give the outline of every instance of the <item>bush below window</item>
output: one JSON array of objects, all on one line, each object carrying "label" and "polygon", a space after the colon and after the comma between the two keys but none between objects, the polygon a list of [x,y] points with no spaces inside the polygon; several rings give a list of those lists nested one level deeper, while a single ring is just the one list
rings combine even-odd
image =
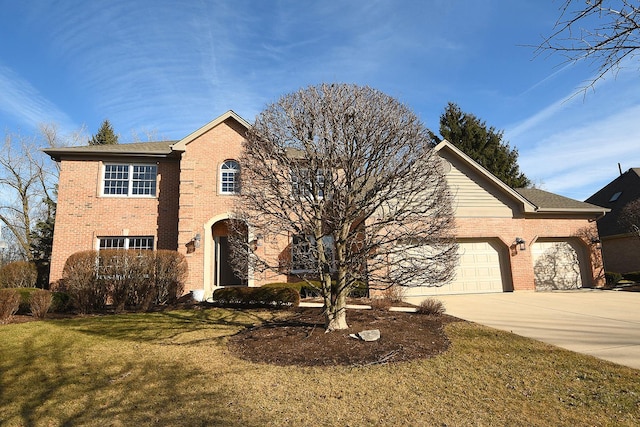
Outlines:
[{"label": "bush below window", "polygon": [[98,310],[103,310],[109,302],[117,312],[127,309],[147,311],[152,305],[172,303],[182,294],[187,274],[187,263],[183,255],[175,251],[102,250],[104,251],[85,251],[74,254],[67,260],[59,287],[68,294],[73,305],[83,314]]}]

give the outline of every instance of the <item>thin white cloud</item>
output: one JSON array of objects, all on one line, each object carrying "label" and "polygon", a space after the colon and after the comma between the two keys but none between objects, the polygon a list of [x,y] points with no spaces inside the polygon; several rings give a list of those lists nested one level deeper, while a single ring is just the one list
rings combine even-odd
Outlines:
[{"label": "thin white cloud", "polygon": [[[9,117],[31,129],[35,128],[42,123],[58,123],[64,129],[69,130],[75,128],[70,118],[53,103],[43,96],[27,81],[21,77],[11,69],[0,64],[0,89],[2,93],[0,96],[0,110],[5,115]],[[11,131],[17,131],[15,128]]]},{"label": "thin white cloud", "polygon": [[638,135],[640,135],[640,105],[635,105],[581,126],[554,132],[539,142],[534,148],[521,151],[520,165],[527,175],[543,182],[546,189],[575,198],[583,199],[594,193],[617,175],[617,163],[621,163],[623,169],[640,166],[640,150],[638,150]]}]

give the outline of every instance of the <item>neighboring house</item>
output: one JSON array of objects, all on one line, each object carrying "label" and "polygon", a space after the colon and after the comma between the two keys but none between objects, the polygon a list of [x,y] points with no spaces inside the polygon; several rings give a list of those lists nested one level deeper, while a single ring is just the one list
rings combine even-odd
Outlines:
[{"label": "neighboring house", "polygon": [[625,273],[633,271],[640,271],[640,237],[639,232],[634,232],[623,225],[620,221],[620,215],[622,210],[628,203],[640,199],[640,168],[632,168],[619,176],[587,199],[586,202],[596,204],[610,209],[612,211],[597,221],[599,233],[602,241],[602,247],[605,269],[611,272]]},{"label": "neighboring house", "polygon": [[[235,285],[259,286],[270,282],[291,280],[287,274],[248,271],[246,277],[237,277],[229,263],[228,226],[238,185],[243,136],[250,124],[230,110],[179,141],[57,148],[44,151],[60,164],[59,191],[50,280],[55,281],[61,278],[65,261],[74,252],[93,249],[113,248],[178,250],[186,255],[189,265],[189,277],[186,289],[203,289],[208,296],[216,286]],[[597,232],[594,220],[607,212],[603,208],[534,189],[512,190],[446,140],[434,147],[446,163],[447,177],[454,199],[457,233],[461,257],[455,281],[442,287],[408,289],[407,296],[450,293],[501,292],[506,291],[599,286],[602,282],[598,247],[584,236]],[[260,230],[248,229],[248,239],[256,242],[256,250],[271,256],[289,251],[295,259],[295,236],[280,249],[260,242]]]}]

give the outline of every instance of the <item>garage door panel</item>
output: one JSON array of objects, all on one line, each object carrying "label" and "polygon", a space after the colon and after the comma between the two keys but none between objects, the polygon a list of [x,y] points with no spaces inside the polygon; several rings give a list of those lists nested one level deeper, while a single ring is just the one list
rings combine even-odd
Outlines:
[{"label": "garage door panel", "polygon": [[535,285],[537,290],[559,290],[576,289],[582,287],[580,250],[575,243],[565,240],[536,241],[531,247],[534,267]]},{"label": "garage door panel", "polygon": [[417,296],[442,295],[451,294],[474,293],[500,292],[504,291],[502,272],[500,265],[500,254],[498,250],[490,241],[476,241],[472,242],[459,242],[459,262],[453,282],[439,287],[428,287],[406,288],[404,293],[406,297]]}]

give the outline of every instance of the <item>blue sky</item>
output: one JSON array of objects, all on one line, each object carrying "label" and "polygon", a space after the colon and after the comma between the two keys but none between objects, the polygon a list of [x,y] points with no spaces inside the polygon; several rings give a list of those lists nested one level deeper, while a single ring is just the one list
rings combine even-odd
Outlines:
[{"label": "blue sky", "polygon": [[85,125],[89,134],[95,133],[103,120],[108,118],[124,143],[150,132],[163,139],[180,139],[231,108],[250,122],[265,105],[278,99],[280,95],[320,82],[344,82],[373,86],[411,106],[429,128],[437,132],[439,117],[450,100],[465,110],[505,133],[505,140],[518,149],[520,167],[539,187],[582,201],[618,175],[618,168],[640,167],[640,82],[637,65],[597,84],[594,91],[574,96],[596,71],[587,62],[565,67],[560,57],[534,56],[533,46],[552,30],[562,2],[534,0],[296,1],[233,1],[103,0],[26,1],[0,0],[0,128],[6,133],[34,134],[39,123],[57,122],[66,133]]}]

